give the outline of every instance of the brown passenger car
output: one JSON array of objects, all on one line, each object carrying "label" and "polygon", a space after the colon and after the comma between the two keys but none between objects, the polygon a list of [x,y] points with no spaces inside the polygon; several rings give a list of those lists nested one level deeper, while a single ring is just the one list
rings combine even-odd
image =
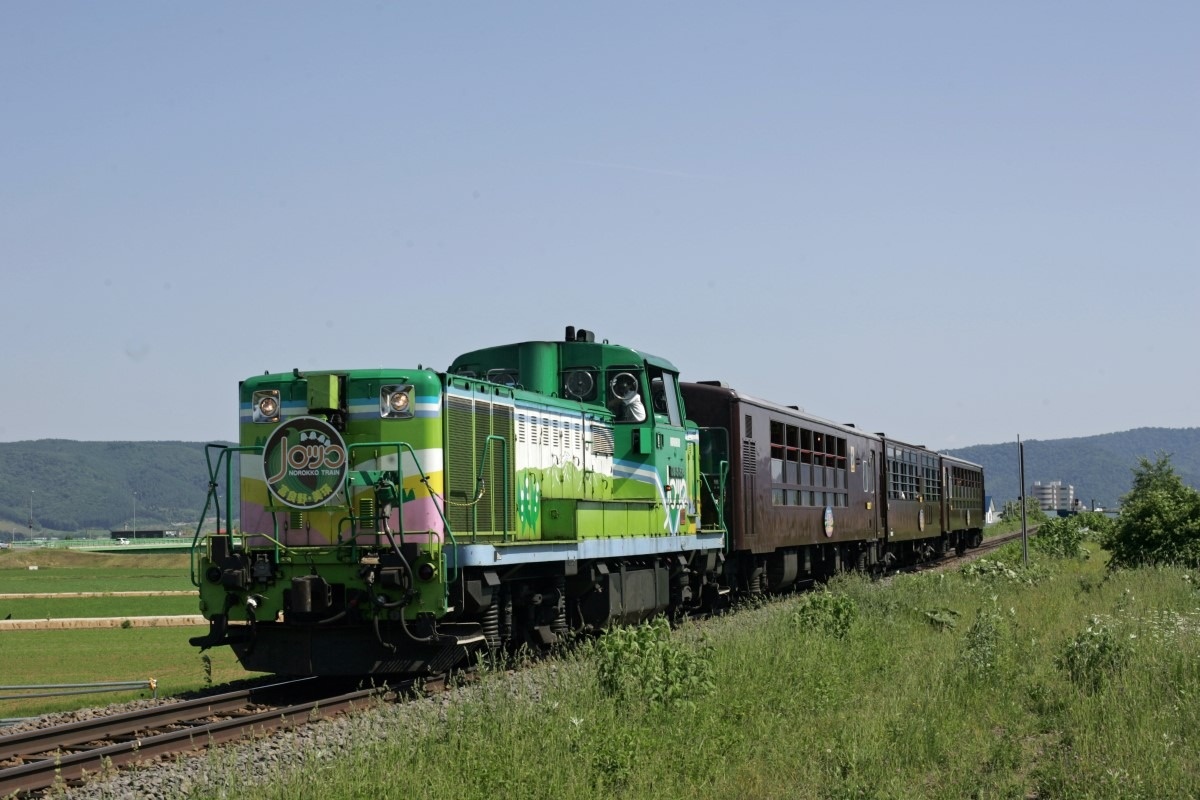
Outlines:
[{"label": "brown passenger car", "polygon": [[[968,519],[982,525],[982,469],[966,462],[811,415],[798,409],[748,396],[718,382],[682,383],[687,416],[701,427],[701,443],[710,485],[723,478],[723,521],[730,534],[728,576],[743,589],[776,591],[800,581],[822,578],[841,570],[911,562],[942,555],[948,547],[962,548],[968,541]],[[718,477],[714,453],[722,454],[729,468]]]}]

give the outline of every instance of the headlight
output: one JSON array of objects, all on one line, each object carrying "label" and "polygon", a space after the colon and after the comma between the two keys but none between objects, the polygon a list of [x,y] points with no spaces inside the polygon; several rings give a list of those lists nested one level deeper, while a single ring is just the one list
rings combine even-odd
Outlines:
[{"label": "headlight", "polygon": [[381,387],[380,396],[380,412],[382,418],[405,418],[412,417],[411,385],[387,385]]},{"label": "headlight", "polygon": [[254,391],[252,402],[253,422],[258,423],[271,423],[279,421],[280,400],[278,390]]}]

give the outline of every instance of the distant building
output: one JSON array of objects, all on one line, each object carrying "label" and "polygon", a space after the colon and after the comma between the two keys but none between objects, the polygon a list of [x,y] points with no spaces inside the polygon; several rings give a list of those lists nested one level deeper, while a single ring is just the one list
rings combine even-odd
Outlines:
[{"label": "distant building", "polygon": [[999,520],[999,515],[995,507],[993,497],[989,495],[990,496],[985,496],[984,504],[985,510],[985,515],[984,519],[985,525],[993,524]]},{"label": "distant building", "polygon": [[161,539],[165,537],[173,537],[178,536],[178,531],[174,530],[158,530],[138,529],[133,531],[125,530],[110,530],[110,537],[113,541],[124,539]]},{"label": "distant building", "polygon": [[1030,489],[1030,495],[1038,501],[1040,507],[1043,511],[1056,513],[1060,512],[1067,513],[1078,510],[1073,486],[1064,484],[1060,481],[1054,481],[1044,484],[1039,481],[1034,483]]}]

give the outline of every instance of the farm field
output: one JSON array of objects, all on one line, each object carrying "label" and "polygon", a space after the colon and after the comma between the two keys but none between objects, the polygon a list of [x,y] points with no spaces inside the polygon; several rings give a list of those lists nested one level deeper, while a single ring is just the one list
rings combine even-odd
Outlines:
[{"label": "farm field", "polygon": [[145,597],[49,597],[10,599],[0,598],[0,619],[10,618],[17,620],[105,617],[171,616],[199,614],[196,596],[175,596]]},{"label": "farm field", "polygon": [[[166,628],[121,628],[0,632],[0,671],[5,685],[23,686],[39,684],[90,683],[157,679],[159,697],[197,690],[211,683],[220,683],[252,677],[258,673],[248,673],[239,666],[228,648],[207,651],[208,664],[188,639],[204,629],[192,627]],[[34,699],[0,700],[0,718],[31,716],[77,708],[100,706],[153,696],[149,690]]]},{"label": "farm field", "polygon": [[188,555],[184,554],[121,555],[46,549],[0,550],[0,594],[27,593],[146,591],[191,590]]},{"label": "farm field", "polygon": [[[34,550],[0,551],[0,618],[23,619],[177,615],[197,613],[197,601],[189,576],[188,557],[184,555],[126,555],[83,553],[61,550],[38,549]],[[92,597],[50,596],[59,594],[110,593],[135,592],[189,593],[149,597]],[[12,597],[12,595],[33,594],[39,597]]]},{"label": "farm field", "polygon": [[[0,631],[0,683],[16,686],[58,683],[87,683],[157,679],[159,697],[198,689],[210,682],[217,683],[248,677],[227,649],[206,652],[208,662],[186,641],[202,627]],[[187,555],[106,555],[54,550],[0,550],[0,594],[135,591],[173,592],[190,589]],[[121,617],[197,614],[197,602],[194,594],[151,597],[44,597],[0,600],[0,618],[25,619],[108,616]],[[151,696],[148,691],[0,701],[0,718],[27,716]]]}]

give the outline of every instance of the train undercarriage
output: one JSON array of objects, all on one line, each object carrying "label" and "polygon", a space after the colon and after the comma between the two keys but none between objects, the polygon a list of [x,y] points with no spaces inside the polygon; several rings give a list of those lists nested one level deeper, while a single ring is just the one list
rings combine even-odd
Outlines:
[{"label": "train undercarriage", "polygon": [[926,539],[892,543],[854,541],[788,548],[764,554],[697,551],[656,558],[520,564],[502,569],[468,569],[451,587],[451,613],[435,621],[431,615],[405,620],[402,602],[389,609],[372,609],[369,593],[304,577],[293,581],[288,610],[274,620],[234,620],[230,614],[215,616],[208,636],[195,638],[192,643],[204,647],[228,644],[246,669],[292,675],[429,675],[469,663],[480,654],[545,650],[571,637],[596,635],[612,625],[633,624],[662,615],[672,618],[723,611],[736,597],[780,593],[819,584],[840,572],[855,570],[880,575],[890,570],[939,559],[952,550],[961,551],[979,544],[983,533],[976,529]]}]

